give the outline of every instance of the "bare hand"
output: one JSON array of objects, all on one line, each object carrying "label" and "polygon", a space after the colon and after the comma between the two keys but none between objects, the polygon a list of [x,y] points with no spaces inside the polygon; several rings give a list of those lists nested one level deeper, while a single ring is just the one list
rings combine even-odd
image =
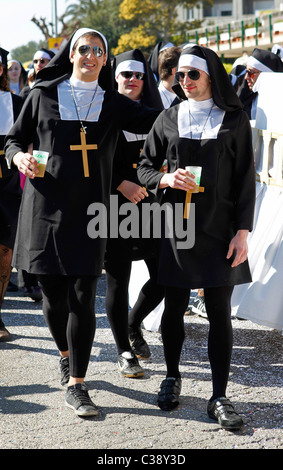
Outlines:
[{"label": "bare hand", "polygon": [[236,255],[231,267],[235,267],[246,261],[247,257],[248,251],[247,237],[249,232],[248,230],[238,230],[236,234],[230,242],[228,252],[226,258],[230,259],[233,254],[234,251],[236,251]]},{"label": "bare hand", "polygon": [[123,195],[125,197],[130,201],[135,204],[136,204],[149,195],[148,194],[146,190],[146,189],[133,182],[127,180],[123,180],[121,184],[117,187],[117,190],[121,192]]},{"label": "bare hand", "polygon": [[36,160],[30,153],[19,152],[13,156],[13,163],[17,166],[20,172],[31,179],[33,179],[39,171],[37,167],[38,167],[38,163]]},{"label": "bare hand", "polygon": [[164,188],[169,186],[170,187],[176,189],[180,189],[186,191],[193,191],[196,185],[196,184],[192,179],[196,178],[193,174],[184,169],[180,168],[178,168],[175,172],[171,173],[168,173],[164,174],[160,181],[159,188]]}]

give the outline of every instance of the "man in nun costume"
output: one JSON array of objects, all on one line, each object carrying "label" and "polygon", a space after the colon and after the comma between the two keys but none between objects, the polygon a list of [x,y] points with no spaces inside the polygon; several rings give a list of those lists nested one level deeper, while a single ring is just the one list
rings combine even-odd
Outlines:
[{"label": "man in nun costume", "polygon": [[[181,378],[179,364],[184,338],[184,313],[189,302],[190,290],[203,286],[207,314],[210,325],[208,341],[208,354],[212,371],[212,395],[208,405],[208,415],[226,429],[238,429],[244,424],[226,395],[232,349],[232,333],[230,300],[234,285],[249,282],[251,278],[247,257],[247,235],[252,230],[255,194],[255,180],[253,154],[250,124],[220,59],[212,50],[199,46],[183,49],[179,62],[174,90],[184,101],[162,112],[155,122],[146,140],[138,170],[138,177],[147,190],[157,194],[163,190],[163,202],[171,205],[174,213],[172,219],[183,225],[184,232],[191,230],[195,240],[189,248],[183,245],[180,230],[171,225],[173,236],[167,237],[164,228],[159,245],[159,270],[158,283],[165,285],[165,309],[161,322],[161,329],[167,370],[166,379],[162,381],[158,397],[158,406],[164,410],[171,410],[178,405],[181,388]],[[184,168],[189,165],[201,166],[202,170],[199,189],[193,179],[193,174]],[[162,175],[158,170],[164,158],[168,160],[168,172]],[[194,224],[189,225],[194,212]]]},{"label": "man in nun costume", "polygon": [[[106,38],[99,32],[85,27],[75,32],[65,47],[38,73],[37,81],[26,100],[21,113],[6,139],[6,155],[12,167],[18,169],[27,176],[24,189],[14,253],[13,266],[37,274],[43,293],[43,309],[46,321],[61,355],[61,384],[68,384],[65,397],[66,405],[70,407],[80,416],[96,415],[99,411],[90,398],[84,380],[88,365],[96,327],[94,308],[97,280],[101,274],[107,237],[103,229],[92,222],[98,206],[108,211],[114,152],[121,128],[134,132],[148,132],[159,112],[139,105],[113,90],[113,80]],[[28,150],[30,143],[34,149],[48,152],[49,156],[44,177],[36,177],[38,170],[36,160]]]},{"label": "man in nun costume", "polygon": [[253,88],[260,74],[266,72],[272,73],[270,72],[283,73],[283,64],[281,58],[274,53],[266,50],[255,48],[248,59],[246,68],[245,79],[238,91],[238,95],[250,120],[254,120],[256,117],[256,111],[258,98],[258,94]]},{"label": "man in nun costume", "polygon": [[[118,350],[118,369],[123,376],[136,378],[142,376],[144,372],[138,361],[137,356],[144,358],[150,355],[147,344],[144,339],[140,328],[134,329],[129,325],[129,342],[128,331],[129,282],[133,260],[145,259],[151,278],[145,283],[131,312],[130,317],[146,316],[163,298],[163,288],[156,284],[157,272],[157,266],[154,240],[143,237],[143,233],[145,223],[142,219],[143,203],[149,204],[154,202],[154,197],[149,195],[139,182],[137,176],[137,166],[146,135],[121,131],[113,163],[112,194],[116,197],[119,210],[119,227],[129,218],[120,208],[131,202],[136,205],[138,233],[134,236],[124,237],[120,233],[117,238],[108,238],[104,267],[107,274],[106,310]],[[119,92],[133,100],[157,109],[163,110],[163,106],[155,79],[152,71],[142,52],[138,48],[123,53],[115,57],[113,61],[113,67],[115,74],[115,79]]]}]

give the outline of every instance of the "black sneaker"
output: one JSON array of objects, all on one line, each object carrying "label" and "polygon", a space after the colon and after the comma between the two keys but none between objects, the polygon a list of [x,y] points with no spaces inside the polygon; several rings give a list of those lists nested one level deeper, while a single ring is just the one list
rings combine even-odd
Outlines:
[{"label": "black sneaker", "polygon": [[139,330],[134,330],[134,329],[130,327],[128,328],[129,340],[130,344],[133,351],[138,358],[140,358],[144,359],[149,358],[151,354],[148,345],[144,339],[143,336],[141,328],[137,329]]},{"label": "black sneaker", "polygon": [[229,399],[225,397],[220,397],[208,402],[207,411],[209,417],[214,420],[217,421],[222,428],[228,430],[239,430],[244,424],[242,419],[235,410],[234,407]]},{"label": "black sneaker", "polygon": [[158,395],[157,403],[160,408],[165,411],[170,411],[175,408],[179,405],[179,398],[181,390],[181,378],[169,377],[162,381]]},{"label": "black sneaker", "polygon": [[207,318],[206,308],[204,298],[204,296],[197,296],[192,305],[192,312],[196,313],[200,316],[204,318]]},{"label": "black sneaker", "polygon": [[69,369],[69,358],[67,357],[61,357],[60,360],[61,381],[61,385],[66,385],[69,381],[70,376]]},{"label": "black sneaker", "polygon": [[40,302],[42,299],[42,292],[40,287],[38,286],[33,286],[35,287],[31,287],[27,288],[27,287],[22,288],[22,290],[23,294],[27,297],[29,297],[36,302]]},{"label": "black sneaker", "polygon": [[132,377],[134,378],[144,376],[144,371],[140,365],[139,364],[137,357],[131,352],[126,351],[118,355],[118,368],[122,375],[126,377]]},{"label": "black sneaker", "polygon": [[74,385],[69,387],[68,386],[65,397],[65,401],[66,405],[74,410],[76,415],[81,416],[93,416],[98,415],[98,410],[95,404],[91,400],[89,396],[87,387],[85,383],[78,383]]}]

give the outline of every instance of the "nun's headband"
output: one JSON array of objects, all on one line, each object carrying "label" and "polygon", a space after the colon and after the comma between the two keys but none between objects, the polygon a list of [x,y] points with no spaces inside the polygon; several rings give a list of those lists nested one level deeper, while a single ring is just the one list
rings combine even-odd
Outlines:
[{"label": "nun's headband", "polygon": [[145,68],[143,62],[142,62],[135,60],[127,60],[119,63],[116,69],[115,74],[115,78],[117,78],[119,74],[119,73],[123,72],[128,71],[138,72],[145,73]]},{"label": "nun's headband", "polygon": [[79,38],[85,34],[90,33],[94,33],[98,34],[101,38],[105,46],[106,53],[108,53],[108,48],[107,41],[104,35],[98,31],[93,29],[85,28],[81,28],[75,32],[73,36],[70,44],[69,58],[71,55],[71,53],[75,44]]},{"label": "nun's headband", "polygon": [[191,54],[182,53],[179,59],[178,65],[178,69],[179,71],[180,67],[187,66],[197,68],[195,69],[201,70],[205,72],[209,75],[209,73],[207,64],[206,60],[195,55]]},{"label": "nun's headband", "polygon": [[273,70],[266,66],[261,62],[254,57],[252,56],[248,57],[247,66],[249,66],[253,67],[262,72],[273,72]]},{"label": "nun's headband", "polygon": [[45,59],[51,60],[52,58],[47,52],[40,50],[38,51],[34,54],[33,60],[37,60],[42,58]]}]

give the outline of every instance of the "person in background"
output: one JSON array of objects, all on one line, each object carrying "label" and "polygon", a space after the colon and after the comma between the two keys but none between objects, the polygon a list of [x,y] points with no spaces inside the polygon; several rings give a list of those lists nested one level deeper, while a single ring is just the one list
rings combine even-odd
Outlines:
[{"label": "person in background", "polygon": [[21,198],[21,192],[19,173],[8,168],[4,152],[4,139],[19,114],[23,102],[21,98],[10,91],[7,75],[7,60],[8,52],[0,47],[0,341],[10,341],[11,335],[5,326],[1,314],[1,309],[10,279],[12,255],[19,209]]},{"label": "person in background", "polygon": [[[116,238],[108,238],[104,265],[107,277],[106,310],[118,351],[118,368],[121,374],[126,377],[140,377],[144,375],[144,371],[138,361],[137,357],[146,358],[150,356],[149,348],[143,337],[140,326],[133,328],[128,323],[128,311],[129,307],[128,292],[132,264],[134,260],[144,259],[150,274],[150,279],[143,287],[138,299],[131,312],[130,317],[142,314],[146,316],[150,312],[152,305],[156,306],[163,297],[163,289],[156,284],[157,272],[156,256],[153,239],[142,238],[142,209],[143,203],[152,203],[153,199],[140,184],[137,177],[137,166],[146,135],[123,131],[120,135],[113,163],[112,194],[118,197],[119,227],[127,216],[122,214],[121,208],[123,204],[131,202],[137,205],[139,212],[139,237],[124,238],[122,233]],[[163,110],[162,103],[152,71],[142,53],[138,48],[121,54],[114,58],[113,65],[118,92],[136,102],[158,109]]]},{"label": "person in background", "polygon": [[160,79],[159,75],[158,66],[158,59],[160,52],[164,51],[167,48],[174,47],[174,43],[163,41],[159,41],[155,46],[153,50],[148,59],[148,62],[153,72],[157,84],[159,84]]},{"label": "person in background", "polygon": [[8,75],[9,85],[11,92],[17,95],[19,95],[23,88],[25,87],[27,79],[27,73],[20,62],[12,59],[8,63]]},{"label": "person in background", "polygon": [[[173,89],[183,101],[161,113],[153,125],[144,146],[138,171],[139,181],[150,191],[157,195],[162,190],[163,203],[168,202],[173,209],[172,219],[177,227],[170,225],[172,237],[167,236],[167,226],[163,227],[159,245],[159,263],[158,282],[165,287],[165,309],[160,323],[166,364],[166,378],[162,381],[157,400],[158,406],[167,412],[178,406],[182,383],[179,365],[184,338],[184,313],[188,304],[191,290],[203,286],[207,314],[209,323],[208,353],[212,374],[212,394],[207,407],[209,417],[219,422],[220,426],[226,429],[241,429],[243,421],[226,395],[233,342],[231,315],[231,297],[234,285],[250,282],[251,278],[247,255],[247,236],[253,225],[255,194],[255,173],[251,129],[250,124],[222,63],[215,52],[205,47],[196,46],[183,49],[180,57]],[[190,164],[200,166],[202,170],[198,191],[193,174],[187,168]],[[191,235],[193,242],[189,247],[183,245],[183,236],[179,232],[182,223],[184,232]],[[168,173],[160,173],[159,168],[166,154],[168,164]]]},{"label": "person in background", "polygon": [[256,117],[256,112],[258,96],[257,92],[253,91],[253,88],[258,78],[261,73],[269,72],[282,73],[283,71],[283,63],[278,55],[266,50],[255,48],[247,61],[247,64],[244,82],[238,91],[238,95],[250,120],[254,120]]},{"label": "person in background", "polygon": [[27,85],[21,91],[20,95],[21,95],[25,100],[28,95],[34,83],[35,83],[36,77],[39,71],[43,69],[50,61],[54,56],[55,54],[53,51],[46,49],[43,48],[35,52],[33,59],[33,69],[32,69],[28,72],[28,76]]},{"label": "person in background", "polygon": [[[18,269],[18,288],[22,291],[24,295],[30,298],[36,302],[42,301],[42,294],[40,286],[38,284],[37,276],[24,270]],[[32,88],[35,82],[37,75],[50,61],[55,55],[53,51],[49,50],[43,48],[39,50],[34,54],[33,61],[33,69],[29,72],[33,73],[33,79],[27,86],[23,88],[20,94],[24,99],[26,99]],[[21,173],[21,185],[23,189],[25,182],[25,176]]]},{"label": "person in background", "polygon": [[162,102],[165,109],[169,108],[177,97],[177,95],[173,92],[172,87],[179,58],[181,51],[181,49],[177,47],[170,47],[165,49],[160,52],[158,57],[159,71],[160,82],[158,86],[159,91],[161,96]]}]

